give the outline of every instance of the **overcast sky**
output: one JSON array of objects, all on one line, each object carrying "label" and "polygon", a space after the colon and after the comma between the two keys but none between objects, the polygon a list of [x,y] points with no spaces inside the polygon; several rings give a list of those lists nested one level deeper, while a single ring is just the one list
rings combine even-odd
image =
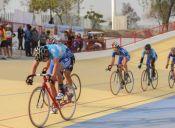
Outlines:
[{"label": "overcast sky", "polygon": [[[92,10],[98,11],[98,12],[103,14],[105,19],[108,18],[108,19],[111,18],[111,0],[84,0],[84,1],[81,5],[81,15],[84,16],[86,14],[87,10],[94,9]],[[117,14],[119,15],[121,14],[122,4],[123,2],[127,3],[128,1],[137,13],[142,19],[141,23],[142,21],[143,23],[145,19],[143,19],[144,15],[143,7],[139,5],[139,0],[116,0]],[[21,0],[10,0],[10,2],[8,8],[8,9],[12,11],[16,9],[24,10],[25,8],[20,6],[22,5],[20,3]],[[22,0],[24,1],[26,0]]]},{"label": "overcast sky", "polygon": [[[87,12],[86,11],[91,9],[92,7],[92,9],[101,13],[104,14],[105,17],[111,17],[111,0],[84,0],[84,1],[81,5],[82,9],[81,10],[81,15],[83,15]],[[139,16],[142,16],[143,12],[143,8],[138,4],[138,0],[116,0],[117,6],[117,14],[121,14],[122,3],[124,2],[127,3],[127,2],[131,3],[131,6],[135,9]],[[9,9],[12,11],[12,10],[17,9],[24,10],[24,8],[20,6],[20,1],[23,1],[21,0],[10,0],[10,2],[8,8]],[[22,0],[24,1],[26,0]]]}]

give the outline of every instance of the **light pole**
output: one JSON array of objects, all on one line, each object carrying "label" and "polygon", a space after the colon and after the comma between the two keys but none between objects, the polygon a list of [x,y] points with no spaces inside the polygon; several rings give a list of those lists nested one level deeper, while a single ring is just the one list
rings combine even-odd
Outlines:
[{"label": "light pole", "polygon": [[113,0],[111,1],[112,5],[111,3],[112,9],[112,30],[116,29],[115,28],[115,24],[114,21],[115,23],[116,10],[116,0]]}]

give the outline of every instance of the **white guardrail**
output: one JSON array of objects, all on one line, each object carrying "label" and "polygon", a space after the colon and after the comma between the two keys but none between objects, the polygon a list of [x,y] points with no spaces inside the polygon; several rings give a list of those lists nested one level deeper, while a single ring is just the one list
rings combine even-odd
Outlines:
[{"label": "white guardrail", "polygon": [[[137,49],[141,48],[145,46],[145,44],[149,43],[152,44],[158,43],[160,41],[165,40],[174,36],[175,38],[175,31],[171,31],[171,32],[164,33],[150,38],[142,40],[143,41],[139,41],[135,43],[125,46],[123,47],[126,49],[130,52]],[[108,49],[110,50],[97,51],[91,52],[87,52],[75,53],[75,56],[77,60],[91,59],[98,58],[102,57],[111,56],[112,52],[112,49]]]}]

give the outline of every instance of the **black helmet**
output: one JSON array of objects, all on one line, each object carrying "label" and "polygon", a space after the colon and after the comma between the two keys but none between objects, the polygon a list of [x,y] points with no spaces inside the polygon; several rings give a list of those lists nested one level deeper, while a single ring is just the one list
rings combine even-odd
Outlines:
[{"label": "black helmet", "polygon": [[46,51],[48,51],[48,50],[47,46],[40,46],[42,47],[37,47],[36,49],[35,56],[35,60],[39,61],[43,61],[45,57]]},{"label": "black helmet", "polygon": [[151,45],[150,44],[146,44],[145,46],[145,50],[150,50],[151,49]]}]

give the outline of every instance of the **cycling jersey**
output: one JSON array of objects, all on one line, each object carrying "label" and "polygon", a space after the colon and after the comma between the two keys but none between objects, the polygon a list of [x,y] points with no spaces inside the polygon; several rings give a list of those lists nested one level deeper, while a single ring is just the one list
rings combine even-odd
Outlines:
[{"label": "cycling jersey", "polygon": [[123,48],[119,48],[119,52],[117,54],[115,51],[112,53],[112,57],[116,57],[114,56],[117,55],[120,57],[129,57],[130,59],[130,55],[128,51]]},{"label": "cycling jersey", "polygon": [[63,44],[59,43],[61,44],[56,44],[46,45],[48,48],[50,55],[51,63],[50,61],[50,66],[48,72],[50,74],[52,74],[53,69],[54,65],[53,59],[54,59],[58,58],[60,63],[61,63],[64,69],[70,69],[68,70],[72,71],[74,62],[75,60],[74,55],[70,50],[68,47]]},{"label": "cycling jersey", "polygon": [[[154,59],[152,58],[157,59],[158,58],[157,54],[154,49],[151,48],[150,51],[147,56],[147,59]],[[142,58],[144,58],[145,54],[147,54],[145,50],[144,50],[142,54]]]},{"label": "cycling jersey", "polygon": [[175,55],[171,54],[173,53],[171,51],[168,56],[169,59],[172,58],[172,60],[175,64]]},{"label": "cycling jersey", "polygon": [[114,56],[117,55],[119,56],[118,63],[118,64],[122,64],[122,61],[125,56],[129,62],[130,58],[130,55],[128,51],[123,48],[119,48],[119,52],[117,53],[114,51],[113,50],[112,57],[116,57]]},{"label": "cycling jersey", "polygon": [[61,44],[56,44],[46,45],[48,49],[50,57],[50,59],[56,59],[54,58],[63,59],[67,57],[72,57],[73,56],[73,52],[72,54],[71,52],[65,45],[60,43]]}]

